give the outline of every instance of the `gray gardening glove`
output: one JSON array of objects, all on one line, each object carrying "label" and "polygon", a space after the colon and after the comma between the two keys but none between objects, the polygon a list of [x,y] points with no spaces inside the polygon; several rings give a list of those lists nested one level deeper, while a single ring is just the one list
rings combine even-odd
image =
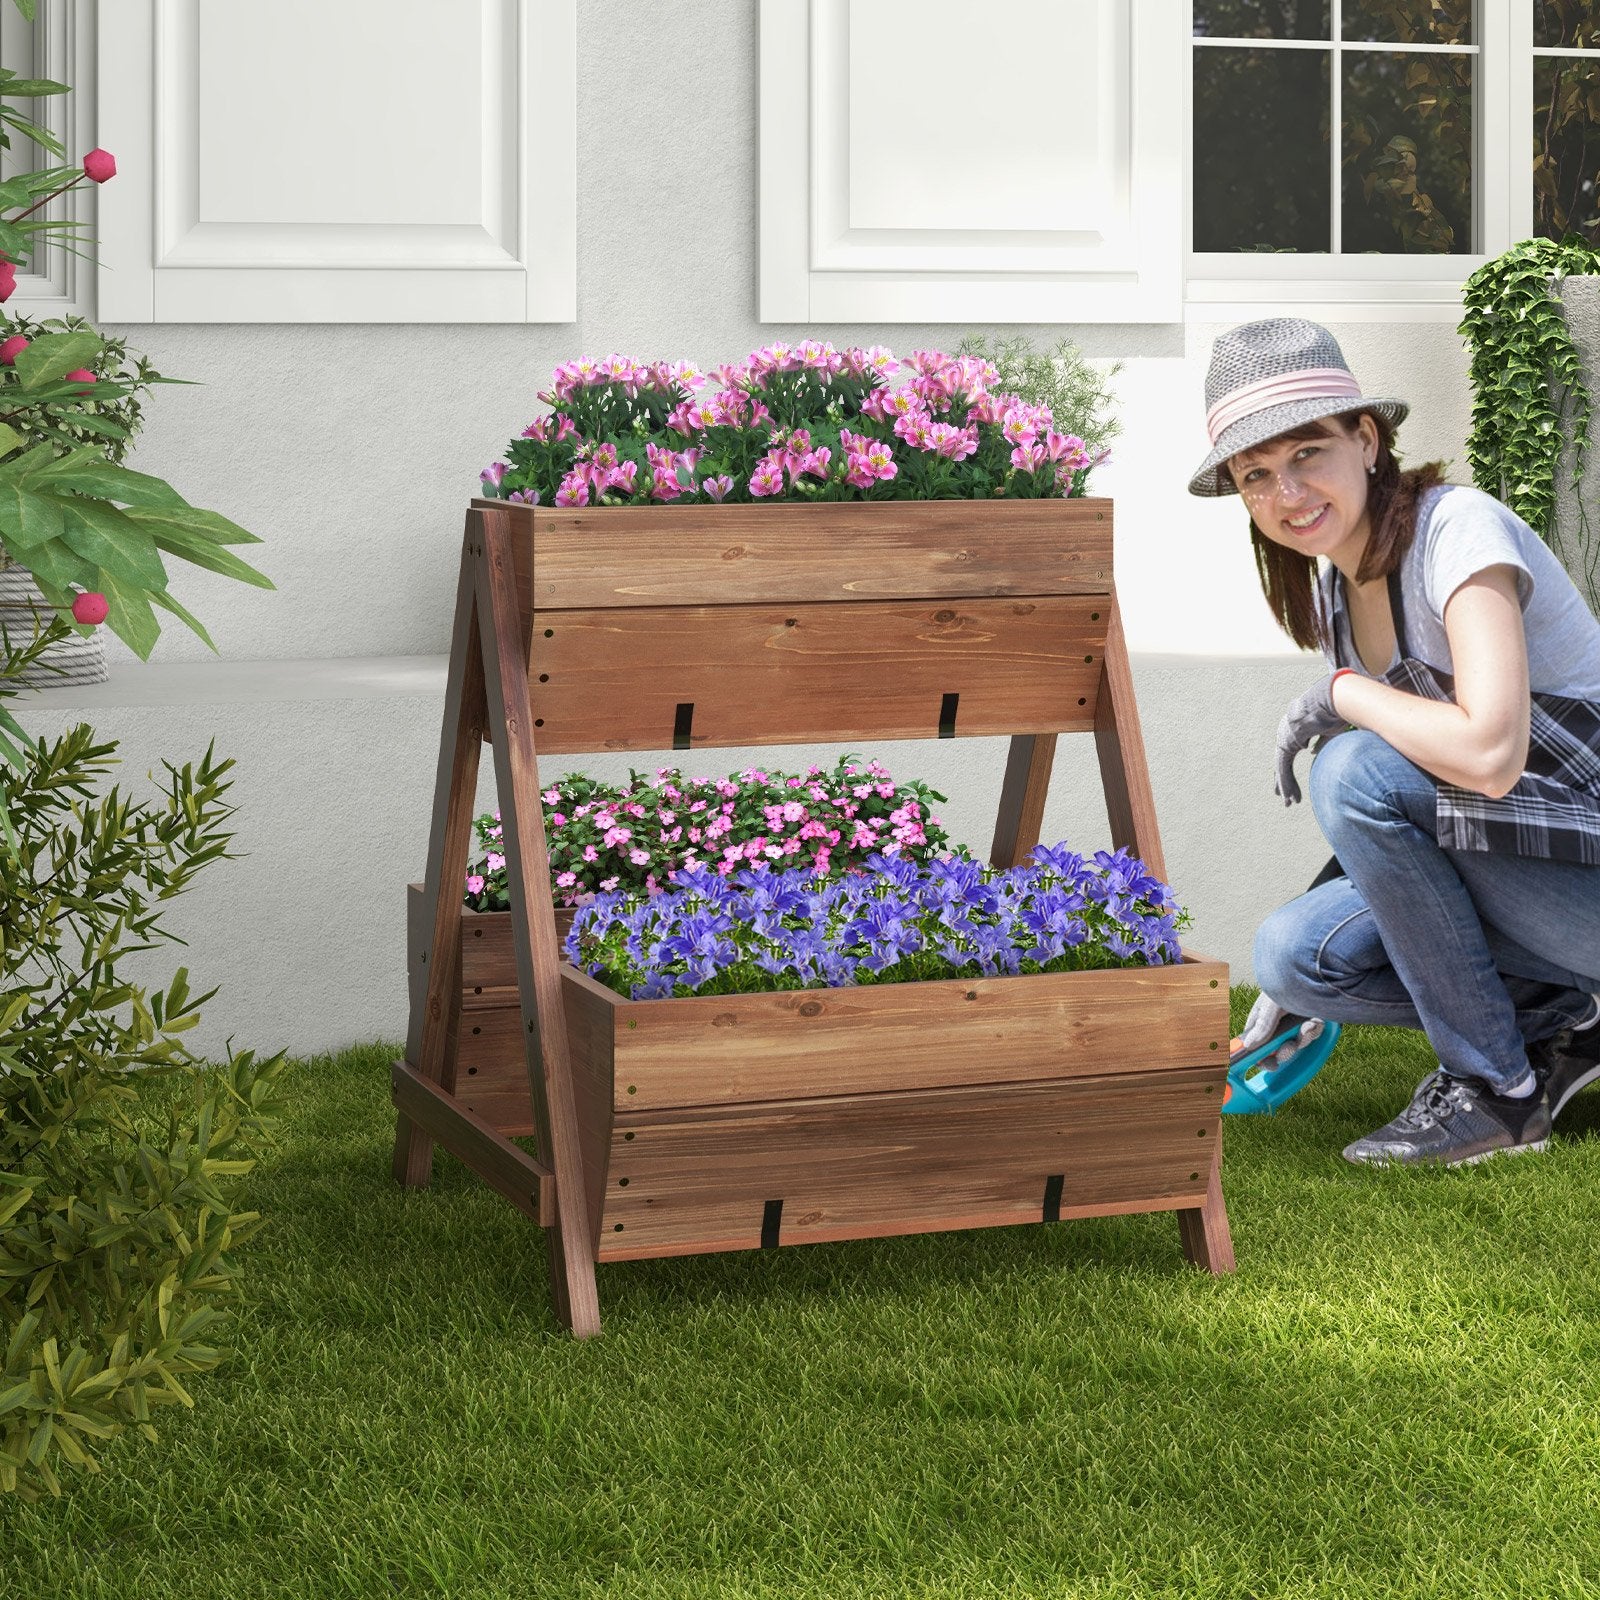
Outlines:
[{"label": "gray gardening glove", "polygon": [[1280,723],[1276,738],[1276,782],[1273,791],[1282,797],[1286,806],[1300,801],[1302,796],[1293,768],[1294,758],[1314,742],[1347,728],[1348,722],[1332,707],[1331,690],[1334,675],[1330,675],[1291,703]]},{"label": "gray gardening glove", "polygon": [[[1285,1029],[1294,1018],[1263,991],[1252,1007],[1244,1027],[1236,1043],[1241,1051],[1249,1051],[1259,1047]],[[1303,1045],[1318,1037],[1323,1030],[1324,1024],[1319,1018],[1302,1020],[1298,1039],[1280,1048],[1271,1064],[1278,1067]]]}]

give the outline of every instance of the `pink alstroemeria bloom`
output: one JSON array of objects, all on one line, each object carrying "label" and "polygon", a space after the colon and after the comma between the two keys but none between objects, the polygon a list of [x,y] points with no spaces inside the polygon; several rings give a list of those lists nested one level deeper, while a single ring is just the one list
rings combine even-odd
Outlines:
[{"label": "pink alstroemeria bloom", "polygon": [[874,441],[873,445],[865,452],[864,458],[877,478],[885,480],[892,479],[897,476],[898,468],[894,459],[892,447],[886,442]]},{"label": "pink alstroemeria bloom", "polygon": [[715,502],[721,503],[733,488],[735,481],[731,475],[722,474],[702,480],[701,490]]},{"label": "pink alstroemeria bloom", "polygon": [[519,503],[531,505],[537,505],[541,503],[540,492],[535,488],[526,488],[513,491],[504,497],[510,503]]},{"label": "pink alstroemeria bloom", "polygon": [[700,416],[701,409],[689,401],[685,401],[667,414],[666,425],[686,438],[691,437],[704,426]]},{"label": "pink alstroemeria bloom", "polygon": [[1069,465],[1075,469],[1089,464],[1089,454],[1083,440],[1075,435],[1064,435],[1052,430],[1047,432],[1043,442],[1047,457],[1050,461]]},{"label": "pink alstroemeria bloom", "polygon": [[1014,468],[1023,471],[1033,471],[1045,461],[1044,446],[1037,442],[1024,444],[1020,444],[1011,452],[1011,460]]},{"label": "pink alstroemeria bloom", "polygon": [[884,385],[870,391],[862,400],[860,408],[863,414],[878,421],[883,421],[889,418],[888,402],[891,391]]},{"label": "pink alstroemeria bloom", "polygon": [[874,346],[860,352],[864,369],[872,371],[885,378],[892,376],[898,371],[900,364],[887,347]]},{"label": "pink alstroemeria bloom", "polygon": [[978,430],[974,424],[960,430],[947,423],[934,424],[930,432],[931,446],[938,454],[954,461],[965,460],[977,451],[979,444]]},{"label": "pink alstroemeria bloom", "polygon": [[552,426],[552,420],[549,416],[538,418],[521,432],[521,437],[533,439],[540,442],[546,442],[550,437]]},{"label": "pink alstroemeria bloom", "polygon": [[847,459],[847,468],[844,481],[853,488],[869,488],[877,479],[877,474],[865,454],[850,454]]},{"label": "pink alstroemeria bloom", "polygon": [[865,452],[875,441],[871,436],[855,433],[847,428],[841,428],[841,446],[846,452],[854,454]]},{"label": "pink alstroemeria bloom", "polygon": [[480,475],[480,480],[486,488],[497,490],[508,469],[507,464],[503,462],[495,462],[485,469]]},{"label": "pink alstroemeria bloom", "polygon": [[1006,441],[1014,445],[1031,445],[1037,437],[1037,429],[1030,415],[1020,407],[1014,407],[1005,413],[1001,422],[1001,431]]},{"label": "pink alstroemeria bloom", "polygon": [[606,473],[602,487],[603,490],[620,489],[626,494],[630,495],[635,492],[638,463],[631,460],[609,468]]},{"label": "pink alstroemeria bloom", "polygon": [[590,502],[590,494],[589,483],[581,473],[571,472],[564,477],[555,497],[555,506],[568,508],[587,506]]},{"label": "pink alstroemeria bloom", "polygon": [[910,414],[897,418],[893,430],[896,436],[915,448],[926,450],[932,449],[931,434],[933,424],[926,412]]},{"label": "pink alstroemeria bloom", "polygon": [[922,375],[941,372],[951,364],[951,357],[940,351],[916,350],[905,360],[904,364],[917,374]]},{"label": "pink alstroemeria bloom", "polygon": [[781,462],[768,455],[758,463],[747,486],[753,497],[766,497],[781,493],[784,487],[784,474]]},{"label": "pink alstroemeria bloom", "polygon": [[682,497],[684,491],[677,479],[675,471],[669,468],[664,470],[658,468],[653,477],[650,495],[652,500],[663,503],[676,501]]},{"label": "pink alstroemeria bloom", "polygon": [[831,449],[826,446],[820,446],[799,458],[798,463],[792,468],[794,475],[806,474],[825,481],[829,474],[831,459]]},{"label": "pink alstroemeria bloom", "polygon": [[554,438],[554,442],[563,442],[568,438],[578,434],[579,430],[575,421],[565,413],[555,413],[556,432]]}]

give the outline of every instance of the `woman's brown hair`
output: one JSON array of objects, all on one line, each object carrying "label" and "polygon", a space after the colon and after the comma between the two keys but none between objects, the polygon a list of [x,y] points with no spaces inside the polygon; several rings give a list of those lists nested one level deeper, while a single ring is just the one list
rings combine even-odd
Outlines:
[{"label": "woman's brown hair", "polygon": [[[1354,433],[1361,415],[1370,416],[1379,434],[1375,470],[1369,479],[1367,509],[1372,531],[1356,575],[1357,583],[1386,576],[1397,569],[1415,534],[1418,501],[1424,490],[1443,481],[1443,465],[1436,462],[1402,472],[1394,447],[1394,425],[1375,412],[1355,412],[1310,422],[1274,438],[1295,441],[1327,437],[1335,424],[1348,434]],[[1326,649],[1328,642],[1325,621],[1316,602],[1317,558],[1300,554],[1265,537],[1252,519],[1250,529],[1257,569],[1267,603],[1280,627],[1304,650]]]}]

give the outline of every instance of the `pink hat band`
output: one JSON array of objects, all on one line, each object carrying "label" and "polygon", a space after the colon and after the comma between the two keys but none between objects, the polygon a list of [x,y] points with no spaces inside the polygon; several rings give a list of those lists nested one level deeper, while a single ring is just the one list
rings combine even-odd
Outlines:
[{"label": "pink hat band", "polygon": [[1307,368],[1241,386],[1224,396],[1207,412],[1206,423],[1211,444],[1215,446],[1226,431],[1236,423],[1270,406],[1305,399],[1360,397],[1360,386],[1347,368]]}]

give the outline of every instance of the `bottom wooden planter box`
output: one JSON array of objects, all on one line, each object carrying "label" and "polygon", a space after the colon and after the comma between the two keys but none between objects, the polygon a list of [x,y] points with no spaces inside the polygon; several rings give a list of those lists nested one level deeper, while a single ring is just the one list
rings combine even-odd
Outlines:
[{"label": "bottom wooden planter box", "polygon": [[[1227,966],[1190,955],[1174,966],[651,1001],[629,1001],[566,963],[560,970],[578,1102],[584,1168],[602,1261],[1152,1210],[1193,1211],[1205,1203],[1216,1157],[1228,1056]],[[509,914],[463,912],[462,1008],[442,1087],[503,1135],[533,1132]],[[413,942],[421,931],[413,892]]]}]

